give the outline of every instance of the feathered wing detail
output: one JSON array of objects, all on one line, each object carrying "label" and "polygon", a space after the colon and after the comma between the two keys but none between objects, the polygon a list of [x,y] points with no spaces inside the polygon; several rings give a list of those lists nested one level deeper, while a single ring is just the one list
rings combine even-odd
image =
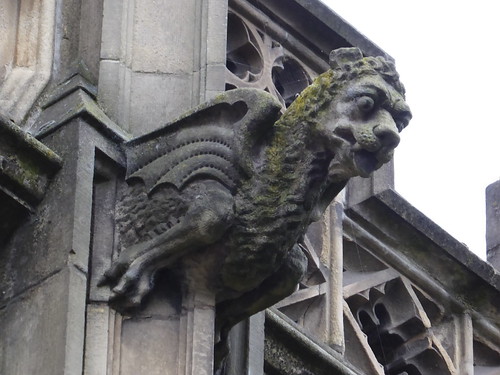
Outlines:
[{"label": "feathered wing detail", "polygon": [[215,179],[232,191],[237,187],[241,171],[255,172],[251,153],[252,143],[258,141],[258,134],[269,131],[279,113],[279,104],[267,93],[250,89],[238,89],[226,92],[176,121],[154,132],[128,142],[125,146],[127,157],[127,179],[140,179],[144,182],[148,195],[158,186],[169,183],[181,191],[188,182],[198,178]]},{"label": "feathered wing detail", "polygon": [[[230,189],[234,189],[237,178],[233,145],[232,146],[233,132],[229,129],[215,125],[206,125],[194,128],[188,127],[179,129],[173,136],[167,138],[165,143],[158,143],[157,147],[160,152],[159,156],[130,174],[129,178],[139,177],[143,180],[149,193],[157,186],[161,184],[172,184],[180,191],[185,183],[200,175],[215,179]],[[160,147],[165,148],[160,151]]]}]

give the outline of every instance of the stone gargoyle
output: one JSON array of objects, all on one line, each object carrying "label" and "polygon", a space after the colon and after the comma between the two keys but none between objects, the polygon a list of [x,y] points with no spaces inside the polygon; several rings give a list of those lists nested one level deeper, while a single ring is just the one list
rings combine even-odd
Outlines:
[{"label": "stone gargoyle", "polygon": [[292,293],[307,268],[307,260],[299,245],[310,223],[318,219],[332,200],[353,176],[366,177],[390,160],[400,139],[398,134],[409,122],[411,114],[404,98],[404,90],[392,63],[380,57],[363,57],[358,48],[346,48],[333,51],[330,57],[331,68],[304,90],[282,115],[280,103],[266,92],[250,89],[237,89],[226,92],[163,128],[128,142],[125,146],[127,161],[127,188],[118,205],[117,211],[121,252],[104,276],[101,284],[110,284],[113,295],[128,305],[139,305],[146,294],[151,291],[156,271],[166,268],[182,268],[184,260],[196,253],[203,253],[208,269],[200,273],[215,295],[217,333],[224,337],[235,323],[274,304]]}]

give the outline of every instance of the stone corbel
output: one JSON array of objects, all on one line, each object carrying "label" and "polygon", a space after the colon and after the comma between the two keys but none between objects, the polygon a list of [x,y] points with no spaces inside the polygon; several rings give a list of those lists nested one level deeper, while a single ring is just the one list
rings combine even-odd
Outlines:
[{"label": "stone corbel", "polygon": [[51,177],[61,168],[62,161],[60,157],[33,137],[19,128],[7,118],[0,115],[0,245],[20,223],[24,217],[33,212],[36,206],[42,199]]}]

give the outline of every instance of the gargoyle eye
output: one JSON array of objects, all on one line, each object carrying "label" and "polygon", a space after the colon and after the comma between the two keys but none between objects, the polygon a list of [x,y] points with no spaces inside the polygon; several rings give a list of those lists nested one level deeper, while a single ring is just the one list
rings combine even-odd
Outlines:
[{"label": "gargoyle eye", "polygon": [[368,96],[361,96],[356,99],[356,103],[359,109],[364,113],[368,113],[372,111],[375,105],[375,103],[374,99]]}]

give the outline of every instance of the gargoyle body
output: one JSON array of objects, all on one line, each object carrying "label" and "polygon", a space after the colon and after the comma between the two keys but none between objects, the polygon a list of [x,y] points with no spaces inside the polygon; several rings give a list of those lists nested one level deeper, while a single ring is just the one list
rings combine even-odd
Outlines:
[{"label": "gargoyle body", "polygon": [[409,109],[404,100],[404,91],[392,64],[379,57],[363,57],[357,48],[332,51],[331,62],[332,68],[320,76],[280,116],[281,106],[270,94],[252,89],[238,89],[229,91],[165,127],[126,144],[128,187],[118,206],[118,222],[120,230],[121,252],[105,276],[105,281],[113,286],[113,293],[131,305],[137,305],[152,288],[155,273],[161,268],[175,268],[194,252],[218,255],[208,280],[216,295],[217,327],[220,334],[225,335],[231,326],[246,317],[270,306],[292,293],[305,271],[307,264],[306,257],[298,245],[310,223],[318,219],[330,202],[353,176],[366,177],[390,159],[399,141],[399,131],[406,126],[411,116]]}]

